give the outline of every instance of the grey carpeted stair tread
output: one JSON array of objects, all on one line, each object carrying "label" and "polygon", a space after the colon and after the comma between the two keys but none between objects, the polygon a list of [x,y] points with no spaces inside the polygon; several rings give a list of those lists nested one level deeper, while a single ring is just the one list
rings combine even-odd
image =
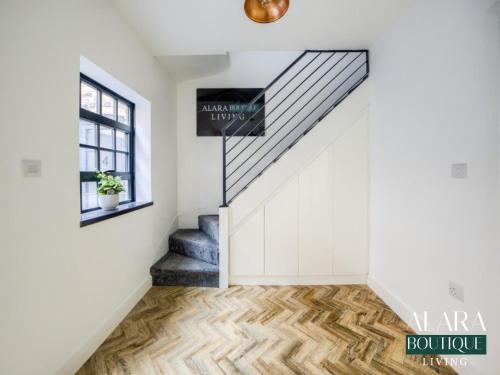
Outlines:
[{"label": "grey carpeted stair tread", "polygon": [[173,252],[169,252],[151,267],[150,272],[153,279],[153,285],[157,286],[176,285],[191,286],[214,287],[218,287],[219,283],[219,270],[218,266],[195,259]]},{"label": "grey carpeted stair tread", "polygon": [[171,235],[169,239],[169,247],[170,251],[216,265],[218,264],[219,257],[218,244],[205,233],[200,230],[192,229],[180,229]]},{"label": "grey carpeted stair tread", "polygon": [[198,218],[198,222],[199,228],[211,238],[218,243],[219,239],[219,215],[199,215]]}]

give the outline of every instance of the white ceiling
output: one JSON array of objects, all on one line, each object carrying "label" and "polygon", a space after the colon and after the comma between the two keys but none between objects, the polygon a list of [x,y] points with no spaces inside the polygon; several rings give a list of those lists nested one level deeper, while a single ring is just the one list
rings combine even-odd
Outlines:
[{"label": "white ceiling", "polygon": [[229,51],[329,49],[348,49],[367,48],[414,0],[290,0],[289,12],[280,20],[271,24],[257,24],[246,18],[243,9],[244,0],[111,0],[115,8],[135,30],[156,56],[195,54],[223,54]]},{"label": "white ceiling", "polygon": [[193,79],[216,74],[229,69],[230,67],[230,55],[226,53],[227,54],[213,55],[175,55],[161,56],[157,57],[158,61],[162,64],[176,81],[177,82]]}]

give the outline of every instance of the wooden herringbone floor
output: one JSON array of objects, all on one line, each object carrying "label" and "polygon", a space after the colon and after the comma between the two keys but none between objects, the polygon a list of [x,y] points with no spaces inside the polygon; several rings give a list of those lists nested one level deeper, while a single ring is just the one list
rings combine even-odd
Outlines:
[{"label": "wooden herringbone floor", "polygon": [[451,369],[422,366],[422,357],[410,357],[405,355],[404,347],[405,335],[412,331],[367,286],[232,287],[226,290],[205,288],[155,287],[151,289],[80,370],[78,374],[142,374],[146,375],[161,374],[368,374],[455,374]]}]

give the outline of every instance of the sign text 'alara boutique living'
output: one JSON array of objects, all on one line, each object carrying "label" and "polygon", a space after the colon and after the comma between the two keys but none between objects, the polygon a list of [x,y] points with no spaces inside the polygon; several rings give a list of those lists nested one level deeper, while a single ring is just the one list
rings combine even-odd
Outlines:
[{"label": "sign text 'alara boutique living'", "polygon": [[254,101],[262,89],[246,88],[244,89],[197,89],[197,136],[220,136],[222,128],[226,127],[226,135],[231,136],[264,136],[265,128],[265,94]]}]

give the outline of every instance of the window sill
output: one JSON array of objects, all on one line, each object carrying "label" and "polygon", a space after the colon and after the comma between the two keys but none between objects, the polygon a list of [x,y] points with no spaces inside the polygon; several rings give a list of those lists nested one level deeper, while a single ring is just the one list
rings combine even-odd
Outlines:
[{"label": "window sill", "polygon": [[153,205],[153,201],[149,202],[141,202],[143,203],[134,202],[118,206],[117,208],[111,211],[98,210],[84,213],[80,215],[80,227],[86,226],[118,216],[134,211]]}]

